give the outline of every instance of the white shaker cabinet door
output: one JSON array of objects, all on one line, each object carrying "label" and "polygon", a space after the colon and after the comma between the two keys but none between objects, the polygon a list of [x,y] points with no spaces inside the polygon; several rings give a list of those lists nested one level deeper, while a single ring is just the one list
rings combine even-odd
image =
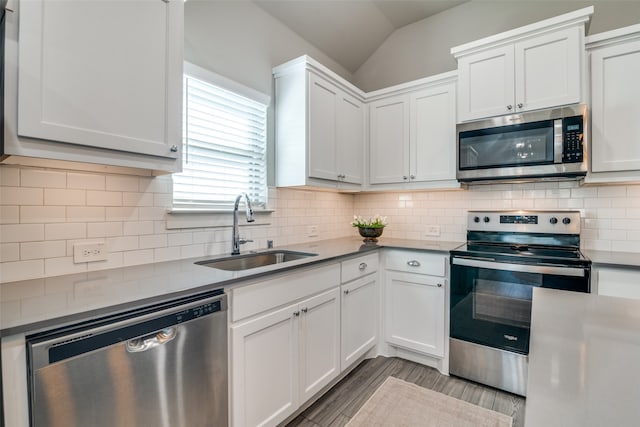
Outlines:
[{"label": "white shaker cabinet door", "polygon": [[458,100],[458,121],[464,121],[487,117],[503,115],[514,111],[514,50],[512,45],[496,48],[462,57],[458,60],[458,85],[459,89]]},{"label": "white shaker cabinet door", "polygon": [[595,50],[591,54],[592,142],[592,172],[640,171],[640,85],[637,80],[640,75],[640,40]]},{"label": "white shaker cabinet door", "polygon": [[178,159],[181,150],[183,17],[182,1],[136,1],[124,2],[104,0],[84,1],[77,0],[61,1],[30,0],[20,2],[18,117],[18,135],[65,143]]},{"label": "white shaker cabinet door", "polygon": [[309,154],[308,158],[309,166],[309,177],[332,180],[338,180],[338,175],[336,161],[336,101],[339,95],[337,87],[310,72],[309,81],[308,119],[309,123],[308,136]]},{"label": "white shaker cabinet door", "polygon": [[384,99],[370,103],[370,184],[409,182],[409,100],[407,95],[401,95]]},{"label": "white shaker cabinet door", "polygon": [[378,285],[376,273],[367,276],[342,285],[342,321],[341,370],[346,369],[376,345],[378,334]]},{"label": "white shaker cabinet door", "polygon": [[336,134],[337,155],[336,156],[337,172],[341,175],[340,180],[349,183],[358,184],[362,184],[365,144],[364,140],[365,134],[364,106],[362,102],[350,96],[343,92],[340,92],[337,101]]},{"label": "white shaker cabinet door", "polygon": [[305,402],[340,374],[340,291],[338,287],[326,292],[299,303],[300,319],[299,335],[300,339],[300,403]]},{"label": "white shaker cabinet door", "polygon": [[385,283],[385,338],[388,343],[437,357],[443,357],[444,353],[445,315],[445,303],[444,278],[400,272],[387,271]]},{"label": "white shaker cabinet door", "polygon": [[298,305],[294,304],[244,323],[231,326],[231,379],[232,425],[236,427],[276,426],[296,410],[299,404],[298,397],[298,314]]},{"label": "white shaker cabinet door", "polygon": [[581,33],[583,29],[578,26],[529,39],[515,44],[515,71],[516,81],[515,112],[539,109],[580,102],[582,81],[581,75],[582,63]]},{"label": "white shaker cabinet door", "polygon": [[419,181],[452,180],[456,178],[456,106],[455,83],[450,83],[411,94],[411,118],[410,137],[411,181]]}]

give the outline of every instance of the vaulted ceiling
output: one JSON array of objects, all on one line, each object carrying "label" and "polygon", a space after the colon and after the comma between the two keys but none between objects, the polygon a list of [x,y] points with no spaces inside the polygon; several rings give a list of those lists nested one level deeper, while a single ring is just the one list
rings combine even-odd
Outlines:
[{"label": "vaulted ceiling", "polygon": [[350,72],[354,72],[367,60],[392,32],[399,28],[421,20],[463,3],[469,0],[253,0],[255,4],[287,26],[303,38],[339,63]]}]

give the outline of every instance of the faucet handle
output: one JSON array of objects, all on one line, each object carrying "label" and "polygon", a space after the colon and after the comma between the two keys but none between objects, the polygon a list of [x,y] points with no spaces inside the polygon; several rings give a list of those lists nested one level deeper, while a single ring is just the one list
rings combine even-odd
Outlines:
[{"label": "faucet handle", "polygon": [[249,239],[239,238],[238,242],[239,244],[243,244],[251,242],[254,242],[254,240]]}]

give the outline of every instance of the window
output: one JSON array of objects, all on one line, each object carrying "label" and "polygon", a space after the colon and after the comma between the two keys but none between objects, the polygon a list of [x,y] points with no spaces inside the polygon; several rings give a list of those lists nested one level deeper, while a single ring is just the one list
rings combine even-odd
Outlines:
[{"label": "window", "polygon": [[175,208],[225,209],[232,206],[238,194],[245,191],[255,207],[266,207],[267,197],[266,174],[266,126],[268,97],[194,65],[185,62],[184,85],[183,138],[183,172],[173,175],[174,184],[173,199]]}]

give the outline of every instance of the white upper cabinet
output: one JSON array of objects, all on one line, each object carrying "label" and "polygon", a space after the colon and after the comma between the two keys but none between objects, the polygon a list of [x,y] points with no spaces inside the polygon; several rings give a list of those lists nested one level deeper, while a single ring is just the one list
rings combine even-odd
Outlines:
[{"label": "white upper cabinet", "polygon": [[375,100],[369,103],[370,120],[369,147],[369,179],[370,189],[388,189],[394,189],[389,184],[406,184],[401,188],[412,189],[455,186],[455,141],[456,105],[455,73],[447,73],[374,93]]},{"label": "white upper cabinet", "polygon": [[307,56],[303,56],[275,68],[274,73],[276,85],[276,186],[316,186],[358,191],[362,182],[364,156],[365,122],[363,99],[364,94],[346,81]]},{"label": "white upper cabinet", "polygon": [[370,112],[370,173],[369,183],[374,184],[404,182],[409,180],[409,122],[410,118],[409,109],[410,104],[408,95],[398,95],[372,102],[369,106]]},{"label": "white upper cabinet", "polygon": [[34,0],[20,2],[17,12],[19,21],[18,43],[7,46],[7,87],[17,80],[17,93],[8,90],[8,104],[16,103],[17,113],[9,112],[8,125],[14,133],[7,138],[7,154],[57,159],[175,171],[181,167],[181,153],[183,17],[183,2],[178,0],[164,1],[160,0],[122,3],[105,0],[85,1],[55,1]]},{"label": "white upper cabinet", "polygon": [[640,24],[630,27],[592,36],[588,40],[588,50],[590,54],[591,72],[591,169],[586,182],[636,180],[640,175],[640,103],[640,86],[637,81],[640,74]]},{"label": "white upper cabinet", "polygon": [[593,6],[454,48],[451,51],[458,61],[458,118],[460,122],[482,118],[545,108],[581,102],[584,70],[584,25],[593,13]]}]

